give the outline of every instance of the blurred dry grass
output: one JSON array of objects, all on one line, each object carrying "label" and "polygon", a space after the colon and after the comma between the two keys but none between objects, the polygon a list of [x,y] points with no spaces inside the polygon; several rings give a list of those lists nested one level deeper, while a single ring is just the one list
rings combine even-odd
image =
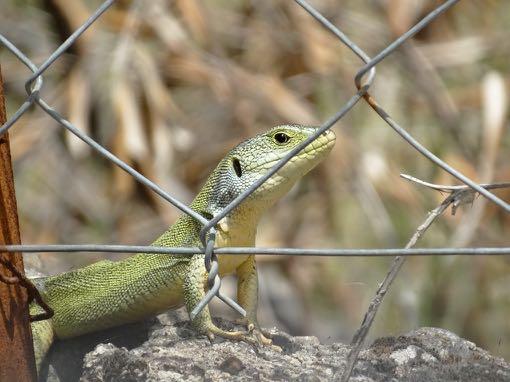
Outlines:
[{"label": "blurred dry grass", "polygon": [[[321,123],[354,93],[353,77],[361,63],[292,1],[157,0],[132,2],[125,0],[106,13],[75,45],[46,72],[42,96],[77,126],[181,200],[190,201],[211,169],[229,148],[246,137],[281,123]],[[461,2],[379,65],[373,93],[390,115],[436,153],[475,180],[510,180],[510,138],[507,119],[510,39],[510,2],[491,0],[483,2]],[[426,213],[439,202],[441,196],[399,180],[402,171],[437,183],[449,183],[453,180],[405,144],[362,102],[337,125],[338,143],[328,161],[312,172],[260,225],[258,246],[325,247],[402,247]],[[36,108],[25,115],[11,131],[22,232],[24,243],[110,243],[149,244],[179,213],[70,136]],[[446,327],[509,359],[510,355],[510,262],[506,257],[484,258],[410,258],[379,315],[372,336],[403,332],[420,325]],[[387,259],[330,259],[261,257],[262,288],[261,319],[265,325],[277,325],[298,334],[314,334],[326,340],[349,340],[391,260]],[[90,14],[99,1],[72,0],[2,1],[0,30],[38,65]],[[420,0],[354,1],[313,0],[313,4],[371,55],[377,52],[441,2]],[[425,236],[422,246],[508,246],[510,218],[489,203],[477,200],[473,207],[443,218]],[[5,78],[9,113],[13,113],[25,96],[23,84],[29,72],[7,51],[0,49],[0,61]],[[40,264],[46,272],[54,273],[98,259],[96,255],[41,254]],[[510,192],[497,192],[508,200]]]}]

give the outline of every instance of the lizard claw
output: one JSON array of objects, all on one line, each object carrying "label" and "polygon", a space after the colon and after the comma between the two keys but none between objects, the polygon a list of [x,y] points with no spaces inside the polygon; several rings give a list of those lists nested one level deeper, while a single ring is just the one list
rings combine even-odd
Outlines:
[{"label": "lizard claw", "polygon": [[215,335],[219,337],[232,340],[243,341],[248,343],[252,345],[258,345],[256,339],[251,336],[249,331],[227,331],[219,328],[215,326],[211,326],[207,331],[207,335],[209,339],[214,339]]},{"label": "lizard claw", "polygon": [[254,346],[267,346],[276,351],[281,352],[282,350],[279,346],[273,345],[270,333],[261,329],[255,323],[251,323],[247,325],[247,331],[227,331],[219,328],[215,326],[211,326],[207,331],[207,336],[212,341],[216,336],[232,340],[242,341]]},{"label": "lizard claw", "polygon": [[263,330],[260,328],[252,328],[251,332],[253,336],[257,339],[257,341],[260,345],[273,347],[271,336],[268,332]]},{"label": "lizard claw", "polygon": [[267,331],[260,328],[258,324],[248,320],[245,318],[236,320],[236,323],[240,325],[246,325],[248,333],[254,338],[258,345],[269,346],[273,347],[272,343],[271,334]]}]

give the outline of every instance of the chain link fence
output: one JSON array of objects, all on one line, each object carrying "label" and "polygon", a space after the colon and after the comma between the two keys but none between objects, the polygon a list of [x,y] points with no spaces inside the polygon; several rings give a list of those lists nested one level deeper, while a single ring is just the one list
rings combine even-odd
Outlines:
[{"label": "chain link fence", "polygon": [[[0,246],[0,252],[97,252],[152,253],[179,255],[204,254],[206,268],[209,273],[209,289],[205,297],[195,308],[191,314],[192,318],[216,296],[241,314],[245,314],[243,308],[221,292],[221,281],[218,275],[217,255],[224,254],[239,255],[254,254],[308,256],[397,256],[386,278],[381,284],[352,343],[352,348],[345,370],[338,371],[338,377],[347,382],[349,378],[377,311],[390,285],[397,275],[407,256],[492,255],[510,255],[510,248],[448,248],[416,249],[412,248],[430,225],[449,207],[455,208],[461,204],[470,202],[476,194],[482,195],[506,212],[510,212],[510,204],[493,194],[490,189],[508,187],[508,183],[479,185],[432,153],[395,121],[378,103],[369,92],[376,76],[376,66],[422,29],[456,4],[459,0],[447,0],[372,58],[305,0],[295,0],[296,6],[300,6],[360,59],[363,65],[353,78],[357,90],[336,113],[320,126],[314,134],[291,151],[251,186],[236,198],[218,214],[209,219],[196,212],[106,149],[67,120],[41,98],[40,94],[43,84],[43,74],[96,20],[114,4],[115,0],[107,0],[57,49],[38,67],[6,37],[0,34],[0,43],[31,71],[32,75],[25,81],[26,99],[10,119],[0,127],[0,137],[13,127],[22,115],[35,104],[71,133],[87,144],[99,154],[119,167],[139,182],[162,198],[198,221],[202,226],[200,237],[203,246],[199,248],[176,248],[145,246],[105,245],[16,245]],[[442,203],[429,214],[404,249],[309,249],[287,248],[214,248],[215,236],[215,226],[236,207],[305,147],[337,122],[363,99],[399,136],[419,153],[466,185],[450,187],[430,184],[408,177],[421,185],[438,189],[449,194]]]}]

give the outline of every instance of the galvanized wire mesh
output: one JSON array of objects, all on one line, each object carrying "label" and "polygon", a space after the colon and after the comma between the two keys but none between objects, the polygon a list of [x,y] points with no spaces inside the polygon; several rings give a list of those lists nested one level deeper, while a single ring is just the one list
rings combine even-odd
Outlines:
[{"label": "galvanized wire mesh", "polygon": [[[306,146],[331,127],[350,111],[359,101],[363,100],[398,134],[419,153],[468,186],[461,189],[451,189],[452,194],[446,206],[459,201],[460,191],[471,190],[482,195],[505,211],[510,213],[510,204],[493,194],[486,185],[479,185],[432,153],[390,117],[388,113],[380,106],[369,92],[376,75],[375,67],[404,43],[460,0],[447,0],[431,12],[419,22],[372,58],[305,0],[294,0],[300,6],[336,37],[364,63],[353,79],[357,90],[338,111],[319,127],[317,132],[292,150],[251,186],[236,198],[218,214],[209,219],[194,211],[78,129],[41,98],[40,91],[43,85],[43,73],[116,1],[107,0],[94,12],[84,24],[80,27],[38,67],[6,37],[0,34],[0,43],[29,68],[32,74],[25,82],[27,98],[14,114],[0,129],[0,136],[14,126],[20,117],[33,105],[37,105],[61,125],[107,159],[129,174],[139,182],[185,213],[197,220],[203,226],[200,236],[203,246],[199,248],[176,248],[145,246],[105,245],[16,245],[0,247],[0,251],[19,252],[107,252],[179,254],[185,255],[203,253],[205,258],[206,267],[209,272],[209,290],[204,299],[192,313],[193,317],[216,295],[243,315],[244,311],[236,302],[221,294],[221,281],[217,273],[218,269],[216,255],[225,254],[258,254],[308,256],[393,256],[436,255],[510,255],[510,248],[469,248],[399,249],[373,249],[369,250],[270,248],[214,248],[216,224],[227,215]],[[373,317],[367,323],[365,319],[360,331],[353,341],[354,346],[343,379],[348,379]],[[386,288],[395,277],[403,262],[403,258],[397,258]],[[383,297],[370,311],[374,315]]]}]

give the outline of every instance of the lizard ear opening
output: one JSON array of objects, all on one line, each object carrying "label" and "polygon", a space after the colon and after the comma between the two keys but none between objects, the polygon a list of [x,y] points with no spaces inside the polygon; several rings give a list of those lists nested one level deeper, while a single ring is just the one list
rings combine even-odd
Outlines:
[{"label": "lizard ear opening", "polygon": [[234,157],[232,160],[232,164],[235,172],[238,177],[240,178],[242,175],[242,168],[239,159]]},{"label": "lizard ear opening", "polygon": [[210,213],[206,211],[201,211],[200,214],[207,219],[210,220],[213,218],[213,214]]}]

